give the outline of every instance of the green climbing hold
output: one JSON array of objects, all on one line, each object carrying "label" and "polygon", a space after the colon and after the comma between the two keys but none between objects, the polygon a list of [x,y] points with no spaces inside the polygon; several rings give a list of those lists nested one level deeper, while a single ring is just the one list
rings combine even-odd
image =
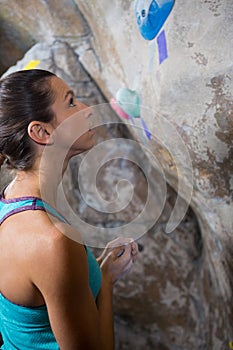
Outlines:
[{"label": "green climbing hold", "polygon": [[136,118],[140,118],[140,99],[138,94],[136,91],[128,89],[129,88],[120,88],[117,93],[116,95],[116,99],[118,104],[124,112],[128,114],[130,116]]}]

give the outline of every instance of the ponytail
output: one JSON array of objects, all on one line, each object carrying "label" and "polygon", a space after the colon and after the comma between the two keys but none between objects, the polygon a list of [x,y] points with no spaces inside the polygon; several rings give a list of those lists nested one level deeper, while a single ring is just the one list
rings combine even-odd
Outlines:
[{"label": "ponytail", "polygon": [[6,157],[2,154],[0,152],[0,170],[1,168],[1,167],[5,161],[6,159]]}]

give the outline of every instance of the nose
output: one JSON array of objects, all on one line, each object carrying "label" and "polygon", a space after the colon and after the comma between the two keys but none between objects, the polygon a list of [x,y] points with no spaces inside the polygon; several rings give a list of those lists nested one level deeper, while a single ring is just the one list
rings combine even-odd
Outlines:
[{"label": "nose", "polygon": [[85,112],[85,114],[84,114],[86,119],[87,119],[93,116],[93,109],[91,107],[87,107],[86,105],[84,113]]},{"label": "nose", "polygon": [[88,106],[81,102],[79,102],[77,106],[77,107],[80,112],[82,111],[82,115],[86,118],[90,118],[93,114],[93,112],[92,108]]}]

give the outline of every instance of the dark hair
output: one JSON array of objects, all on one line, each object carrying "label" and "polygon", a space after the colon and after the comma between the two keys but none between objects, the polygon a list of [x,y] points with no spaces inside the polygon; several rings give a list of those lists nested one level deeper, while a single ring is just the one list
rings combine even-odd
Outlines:
[{"label": "dark hair", "polygon": [[55,100],[55,96],[51,88],[50,80],[55,74],[44,70],[36,69],[31,70],[24,70],[13,73],[0,80],[0,152],[1,156],[0,167],[4,156],[10,168],[21,170],[27,170],[31,168],[34,162],[35,153],[33,143],[28,134],[27,129],[31,121],[35,120],[43,122],[49,122],[54,118],[54,114],[50,107]]}]

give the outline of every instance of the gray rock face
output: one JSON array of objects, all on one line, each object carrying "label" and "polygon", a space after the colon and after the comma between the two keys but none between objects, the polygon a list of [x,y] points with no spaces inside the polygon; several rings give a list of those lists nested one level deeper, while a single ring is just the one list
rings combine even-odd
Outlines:
[{"label": "gray rock face", "polygon": [[[95,2],[95,7],[81,0],[77,3],[92,29],[94,49],[98,56],[102,69],[101,75],[97,76],[98,84],[106,86],[104,91],[109,98],[123,85],[139,92],[143,106],[151,108],[154,113],[149,113],[143,110],[143,116],[153,134],[162,138],[162,149],[154,142],[149,143],[149,147],[159,160],[170,184],[179,191],[179,183],[183,189],[182,195],[187,199],[190,192],[190,183],[194,184],[191,205],[197,215],[203,238],[205,263],[210,273],[214,289],[208,291],[212,296],[216,307],[208,306],[210,339],[204,347],[220,349],[233,334],[229,316],[232,311],[230,309],[232,291],[229,280],[233,272],[226,272],[226,260],[232,259],[232,250],[228,259],[227,247],[232,247],[232,172],[233,168],[232,157],[233,112],[232,107],[232,51],[229,46],[233,36],[232,17],[232,1],[199,1],[192,4],[186,1],[177,1],[171,14],[164,26],[167,40],[168,58],[159,65],[157,42],[149,44],[140,36],[136,23],[132,2],[119,1],[117,6],[111,5],[106,1]],[[184,142],[192,161],[192,170],[180,153],[181,149],[175,140],[174,126]],[[152,68],[149,64],[151,45],[155,53]],[[164,131],[164,118],[168,123]],[[98,19],[98,28],[96,28],[96,19]],[[216,305],[221,298],[221,305]],[[221,328],[224,323],[226,328]],[[83,61],[85,66],[85,55]]]},{"label": "gray rock face", "polygon": [[[116,330],[117,349],[205,349],[212,350],[227,349],[229,341],[233,340],[232,319],[232,287],[230,280],[233,271],[232,256],[232,231],[233,227],[232,212],[233,167],[232,158],[233,111],[232,84],[233,79],[231,46],[233,35],[232,19],[233,7],[231,0],[219,1],[198,1],[192,4],[183,0],[176,1],[173,11],[164,26],[168,50],[168,58],[159,65],[157,42],[148,43],[140,36],[135,19],[132,1],[119,1],[115,4],[105,0],[99,2],[78,0],[75,4],[63,1],[58,3],[36,2],[33,8],[33,22],[28,8],[22,10],[22,2],[5,1],[1,15],[24,39],[26,33],[29,39],[25,43],[40,40],[11,71],[21,69],[31,60],[40,59],[39,67],[53,71],[63,78],[83,101],[92,105],[107,102],[123,85],[140,93],[142,115],[153,135],[152,141],[146,140],[146,150],[138,158],[145,158],[146,167],[154,189],[162,187],[161,172],[165,174],[166,180],[191,206],[183,220],[170,235],[165,234],[166,226],[175,205],[176,193],[168,185],[164,208],[158,221],[139,241],[143,248],[133,271],[130,276],[118,283],[115,290]],[[117,182],[125,176],[134,186],[134,200],[123,212],[114,214],[101,214],[89,206],[80,195],[77,173],[81,160],[76,159],[72,163],[65,180],[65,186],[71,207],[82,219],[93,225],[111,227],[129,222],[145,203],[147,183],[142,173],[128,161],[113,160],[101,169],[96,184],[108,201]],[[128,126],[132,135],[122,126],[99,129],[98,142],[114,137],[132,137],[141,143],[141,132]],[[187,204],[181,199],[172,222],[179,223]],[[159,205],[164,199],[159,191],[153,190]],[[131,146],[125,152],[127,160],[135,151]],[[111,120],[120,121],[109,109]],[[151,51],[153,55],[153,65],[149,64]],[[13,19],[18,18],[17,27]],[[156,217],[158,210],[157,206],[154,212]]]},{"label": "gray rock face", "polygon": [[1,50],[0,69],[3,73],[6,68],[16,63],[17,59],[21,58],[28,49],[34,44],[39,41],[51,42],[56,38],[69,38],[70,41],[75,40],[75,42],[89,34],[89,28],[85,20],[81,14],[77,6],[74,2],[65,0],[49,3],[46,1],[22,1],[12,2],[2,0],[1,3],[0,19],[1,27]]}]

